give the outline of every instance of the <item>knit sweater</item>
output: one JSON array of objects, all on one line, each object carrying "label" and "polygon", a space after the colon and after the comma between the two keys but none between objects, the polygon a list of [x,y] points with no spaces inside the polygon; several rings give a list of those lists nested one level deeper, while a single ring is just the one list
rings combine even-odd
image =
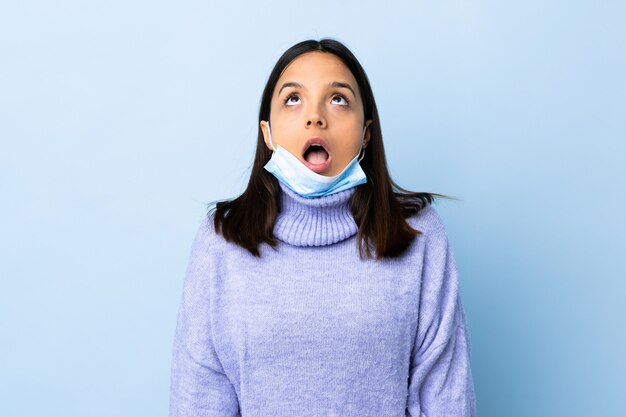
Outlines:
[{"label": "knit sweater", "polygon": [[356,238],[357,226],[348,207],[355,188],[312,199],[304,198],[280,183],[282,210],[278,215],[273,232],[280,244],[274,248],[262,242],[260,259],[215,232],[211,218],[205,216],[201,221],[191,248],[174,337],[170,386],[170,417],[358,417],[473,417],[476,413],[474,386],[470,364],[470,345],[468,329],[460,296],[456,265],[442,220],[433,207],[429,206],[407,219],[409,224],[422,232],[401,257],[379,261],[359,258]]}]

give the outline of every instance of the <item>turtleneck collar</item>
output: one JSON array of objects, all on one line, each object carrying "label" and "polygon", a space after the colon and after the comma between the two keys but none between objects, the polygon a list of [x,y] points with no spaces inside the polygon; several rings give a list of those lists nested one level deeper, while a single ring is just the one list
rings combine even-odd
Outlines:
[{"label": "turtleneck collar", "polygon": [[274,229],[274,234],[277,239],[295,246],[318,246],[329,245],[346,239],[356,234],[358,228],[350,210],[350,200],[357,188],[353,187],[330,195],[313,198],[305,198],[296,193],[278,180],[281,190],[281,198],[282,210],[277,217]]}]

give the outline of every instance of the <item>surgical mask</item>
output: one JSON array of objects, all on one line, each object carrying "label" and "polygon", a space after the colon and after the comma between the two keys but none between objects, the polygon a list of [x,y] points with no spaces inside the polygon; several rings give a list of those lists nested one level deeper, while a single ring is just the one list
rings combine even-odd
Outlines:
[{"label": "surgical mask", "polygon": [[[359,163],[364,156],[358,158],[360,151],[338,175],[330,177],[321,175],[311,170],[295,156],[279,145],[276,149],[272,142],[269,121],[267,125],[270,143],[274,151],[271,158],[264,167],[268,171],[289,188],[304,198],[312,198],[330,195],[356,186],[367,182],[367,178]],[[362,142],[363,143],[367,125],[364,126]]]}]

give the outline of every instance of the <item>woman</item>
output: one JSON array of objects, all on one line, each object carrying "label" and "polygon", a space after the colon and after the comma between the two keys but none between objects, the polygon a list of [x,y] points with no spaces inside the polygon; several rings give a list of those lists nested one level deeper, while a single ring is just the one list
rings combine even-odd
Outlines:
[{"label": "woman", "polygon": [[304,41],[288,49],[279,59],[270,76],[262,97],[256,155],[248,186],[241,196],[231,201],[218,202],[202,222],[195,237],[186,273],[173,350],[169,416],[241,416],[245,417],[282,416],[475,416],[475,397],[471,370],[469,336],[460,296],[456,267],[443,223],[431,204],[437,194],[407,192],[389,179],[377,109],[367,76],[354,55],[338,40]]}]

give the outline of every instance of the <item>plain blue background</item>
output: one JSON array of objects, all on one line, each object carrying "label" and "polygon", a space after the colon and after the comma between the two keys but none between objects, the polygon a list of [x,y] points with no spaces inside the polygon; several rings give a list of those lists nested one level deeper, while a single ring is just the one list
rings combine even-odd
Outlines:
[{"label": "plain blue background", "polygon": [[619,416],[626,407],[625,325],[626,147],[626,38],[624,1],[548,1],[326,2],[70,1],[9,1],[0,4],[0,328],[0,416],[167,416],[171,345],[184,274],[193,236],[209,201],[237,196],[246,184],[255,146],[259,99],[272,66],[285,49],[304,39],[332,37],[345,43],[356,55],[369,75],[380,113],[389,166],[394,179],[407,189],[444,193],[461,199],[437,202],[456,255],[472,346],[472,363],[480,417]]}]

